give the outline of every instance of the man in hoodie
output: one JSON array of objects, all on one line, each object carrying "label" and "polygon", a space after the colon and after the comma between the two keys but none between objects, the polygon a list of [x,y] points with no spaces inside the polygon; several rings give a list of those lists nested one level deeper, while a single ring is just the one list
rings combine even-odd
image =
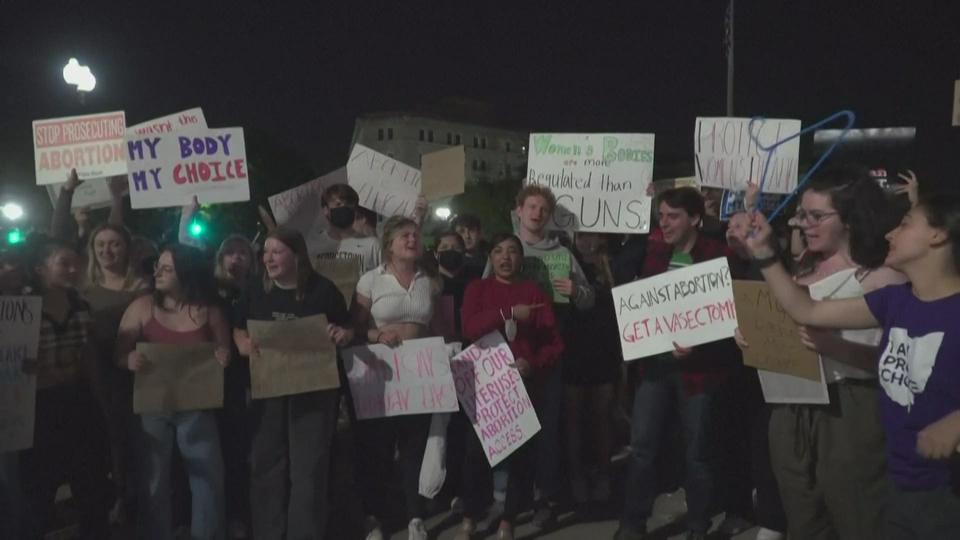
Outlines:
[{"label": "man in hoodie", "polygon": [[[556,198],[548,187],[531,184],[520,189],[516,199],[516,211],[520,224],[518,232],[524,249],[523,275],[541,284],[548,296],[554,298],[554,310],[561,333],[572,309],[589,309],[595,304],[595,291],[590,285],[584,272],[571,252],[554,238],[547,237],[547,227],[556,206]],[[559,491],[561,443],[559,433],[559,424],[563,390],[560,364],[545,373],[543,382],[545,390],[544,406],[540,417],[541,433],[537,445],[535,514],[533,524],[536,529],[548,529],[556,519],[551,503]],[[501,479],[495,473],[495,491],[506,485],[500,472]],[[488,261],[484,276],[493,272]],[[557,272],[557,268],[565,270],[560,276]]]},{"label": "man in hoodie", "polygon": [[[646,539],[646,522],[652,512],[657,486],[655,459],[664,440],[666,423],[674,407],[678,408],[684,434],[686,465],[687,539],[704,539],[711,523],[711,502],[714,480],[711,459],[714,394],[718,386],[723,383],[737,359],[737,350],[730,339],[690,348],[675,343],[675,351],[640,359],[641,381],[636,390],[633,411],[629,471],[625,485],[625,506],[616,540]],[[699,232],[705,209],[704,198],[697,189],[686,187],[666,190],[659,197],[659,222],[662,238],[648,244],[641,275],[645,278],[720,257],[728,257],[733,276],[739,276],[742,263],[727,246]]]},{"label": "man in hoodie", "polygon": [[355,231],[354,226],[359,200],[358,193],[347,184],[335,184],[326,188],[321,195],[321,206],[325,217],[330,226],[325,231],[308,234],[305,238],[311,260],[321,257],[359,257],[361,268],[361,274],[378,267],[381,261],[381,251],[379,239],[375,236],[363,236]]}]

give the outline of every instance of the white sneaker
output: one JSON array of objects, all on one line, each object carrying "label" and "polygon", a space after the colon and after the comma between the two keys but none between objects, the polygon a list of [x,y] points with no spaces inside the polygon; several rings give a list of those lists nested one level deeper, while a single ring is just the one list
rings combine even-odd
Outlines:
[{"label": "white sneaker", "polygon": [[756,536],[756,540],[785,540],[787,534],[764,528],[760,528]]},{"label": "white sneaker", "polygon": [[364,540],[385,540],[383,532],[377,519],[372,516],[368,516],[365,521],[364,527],[367,532]]},{"label": "white sneaker", "polygon": [[408,540],[428,540],[428,534],[423,520],[419,518],[413,518],[408,525]]}]

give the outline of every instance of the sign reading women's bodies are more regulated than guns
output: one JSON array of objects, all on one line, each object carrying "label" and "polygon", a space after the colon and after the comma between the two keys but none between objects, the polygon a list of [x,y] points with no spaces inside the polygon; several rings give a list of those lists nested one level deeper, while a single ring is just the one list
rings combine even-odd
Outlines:
[{"label": "sign reading women's bodies are more regulated than guns", "polygon": [[350,387],[355,412],[359,420],[406,415],[451,412],[459,410],[450,364],[450,353],[442,338],[435,337],[404,341],[400,346],[393,348],[380,344],[360,346],[345,349],[341,353]]},{"label": "sign reading women's bodies are more regulated than guns", "polygon": [[25,372],[24,363],[37,358],[41,317],[41,298],[34,296],[1,296],[0,301],[0,453],[26,449],[33,447],[35,415],[36,376]]},{"label": "sign reading women's bodies are more regulated than guns", "polygon": [[126,138],[131,204],[133,209],[184,206],[196,195],[202,204],[249,201],[249,183],[243,131],[240,127],[219,129],[193,129],[176,132],[140,135],[128,134]]},{"label": "sign reading women's bodies are more regulated than guns", "polygon": [[809,350],[801,343],[797,326],[773,296],[765,282],[736,280],[733,285],[740,331],[750,347],[743,350],[743,361],[746,365],[769,371],[797,376],[819,382],[821,377],[820,360],[816,352]]},{"label": "sign reading women's bodies are more regulated than guns", "polygon": [[223,404],[223,368],[216,360],[214,343],[181,344],[137,343],[136,350],[145,357],[146,365],[135,373],[134,382],[133,408],[135,414],[189,411],[221,408]]},{"label": "sign reading women's bodies are more regulated than guns", "polygon": [[325,315],[314,315],[307,317],[283,321],[270,321],[248,320],[247,327],[251,340],[257,346],[250,358],[251,393],[253,400],[339,388],[340,382],[336,359],[336,349],[329,336],[327,329],[328,324]]},{"label": "sign reading women's bodies are more regulated than guns", "polygon": [[526,184],[536,184],[549,187],[556,197],[557,205],[552,218],[554,226],[566,230],[618,233],[648,233],[651,199],[646,193],[654,171],[654,134],[566,134],[534,133],[530,135]]},{"label": "sign reading women's bodies are more regulated than guns", "polygon": [[511,367],[515,360],[509,347],[499,332],[495,331],[481,338],[453,359],[452,364],[457,395],[465,413],[473,426],[491,466],[496,465],[532,438],[541,428],[532,403],[517,368]]},{"label": "sign reading women's bodies are more regulated than guns", "polygon": [[360,144],[356,144],[353,148],[347,166],[348,184],[356,190],[359,196],[359,205],[386,217],[397,215],[414,217],[416,202],[421,192],[421,174],[419,170]]},{"label": "sign reading women's bodies are more regulated than guns", "polygon": [[674,342],[684,348],[732,337],[737,326],[737,321],[730,270],[726,258],[721,257],[613,288],[614,300],[624,359],[632,360],[674,350]]},{"label": "sign reading women's bodies are more regulated than guns", "polygon": [[56,184],[65,182],[71,170],[75,168],[80,179],[84,180],[126,174],[127,168],[124,138],[126,128],[124,111],[116,111],[98,114],[33,121],[33,131],[36,179],[36,185]]},{"label": "sign reading women's bodies are more regulated than guns", "polygon": [[[750,134],[750,118],[701,117],[696,120],[694,135],[695,167],[697,178],[703,186],[735,191],[744,191],[749,183],[760,185],[767,163],[768,153],[759,146],[769,147],[801,131],[801,120],[770,119],[756,120],[753,128],[757,141]],[[798,181],[799,137],[775,148],[762,188],[763,193],[773,193],[790,194],[796,189]]]}]

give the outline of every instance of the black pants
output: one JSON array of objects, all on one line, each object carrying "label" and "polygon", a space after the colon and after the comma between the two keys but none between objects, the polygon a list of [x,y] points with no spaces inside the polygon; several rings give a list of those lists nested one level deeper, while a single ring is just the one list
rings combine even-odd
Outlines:
[{"label": "black pants", "polygon": [[63,482],[69,483],[72,495],[81,514],[81,534],[83,538],[97,539],[109,537],[107,519],[112,490],[107,475],[109,468],[109,455],[106,443],[105,423],[100,406],[87,386],[79,384],[38,390],[36,396],[36,416],[33,448],[23,451],[20,458],[20,477],[23,494],[27,501],[23,538],[28,539],[42,538],[54,520],[56,491]]},{"label": "black pants", "polygon": [[424,500],[419,494],[419,478],[432,415],[424,414],[360,420],[355,424],[358,444],[358,475],[361,485],[363,504],[366,513],[381,519],[389,513],[390,498],[387,489],[387,482],[392,476],[395,450],[399,455],[400,479],[408,519],[424,518]]},{"label": "black pants", "polygon": [[[523,510],[532,499],[535,476],[537,441],[540,436],[538,433],[504,460],[498,464],[497,468],[505,467],[508,473],[508,479],[502,519],[512,522]],[[464,508],[466,517],[476,520],[481,518],[489,500],[490,477],[492,473],[478,437],[471,427],[470,432],[466,434],[466,454],[463,480]]]},{"label": "black pants", "polygon": [[247,400],[247,393],[249,385],[249,373],[246,358],[233,363],[225,369],[224,380],[224,406],[218,412],[217,418],[223,456],[225,479],[226,513],[228,523],[237,521],[247,523],[250,510],[250,468],[249,458],[251,445],[250,426],[250,410]]},{"label": "black pants", "polygon": [[326,531],[328,512],[327,500],[333,435],[335,428],[338,394],[338,390],[327,390],[254,401],[252,406],[251,497],[252,537],[258,540],[302,540],[323,538]]}]

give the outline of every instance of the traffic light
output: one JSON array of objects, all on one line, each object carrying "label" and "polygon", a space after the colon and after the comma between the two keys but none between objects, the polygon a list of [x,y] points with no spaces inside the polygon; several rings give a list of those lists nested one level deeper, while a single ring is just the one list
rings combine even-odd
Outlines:
[{"label": "traffic light", "polygon": [[14,245],[22,243],[24,241],[24,237],[22,233],[19,228],[13,228],[8,231],[6,237],[6,241],[8,245]]},{"label": "traffic light", "polygon": [[205,225],[200,219],[195,219],[190,223],[188,231],[191,237],[196,238],[202,238],[204,234],[206,229]]}]

